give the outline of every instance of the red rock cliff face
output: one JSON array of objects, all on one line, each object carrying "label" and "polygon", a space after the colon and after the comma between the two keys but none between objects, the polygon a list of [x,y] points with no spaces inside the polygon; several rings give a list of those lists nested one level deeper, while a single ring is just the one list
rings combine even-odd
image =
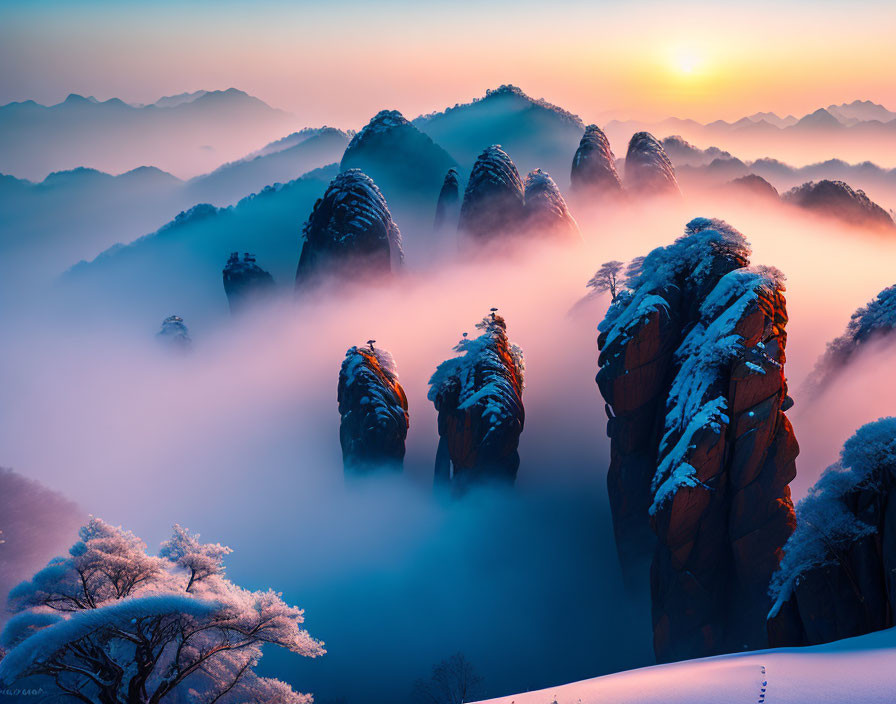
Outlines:
[{"label": "red rock cliff face", "polygon": [[431,379],[429,397],[438,412],[438,430],[440,438],[435,465],[435,482],[437,486],[449,486],[455,495],[462,494],[474,485],[489,483],[514,484],[519,466],[518,446],[525,418],[522,396],[524,385],[524,364],[522,351],[508,340],[504,318],[493,313],[476,325],[483,334],[473,339],[464,338],[454,349],[463,355],[442,362]]},{"label": "red rock cliff face", "polygon": [[656,657],[662,662],[767,646],[765,616],[769,608],[768,585],[795,522],[788,484],[793,479],[798,445],[784,412],[790,404],[784,372],[786,307],[777,271],[747,268],[749,249],[742,235],[720,221],[697,219],[688,224],[686,235],[672,245],[651,253],[601,323],[598,385],[606,401],[611,451],[608,487],[621,563],[629,583],[643,575],[640,566],[652,555],[650,576]]}]

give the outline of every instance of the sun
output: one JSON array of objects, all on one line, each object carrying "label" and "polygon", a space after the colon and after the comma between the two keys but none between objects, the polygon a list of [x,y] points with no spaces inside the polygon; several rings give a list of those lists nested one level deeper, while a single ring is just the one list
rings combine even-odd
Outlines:
[{"label": "sun", "polygon": [[702,60],[699,54],[691,47],[679,47],[673,52],[672,61],[675,70],[679,73],[685,75],[691,75],[697,72],[702,64]]}]

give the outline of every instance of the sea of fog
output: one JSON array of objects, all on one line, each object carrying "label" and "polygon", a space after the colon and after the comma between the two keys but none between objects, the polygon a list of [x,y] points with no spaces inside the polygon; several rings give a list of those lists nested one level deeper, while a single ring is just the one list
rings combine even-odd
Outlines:
[{"label": "sea of fog", "polygon": [[[210,318],[191,330],[195,347],[189,356],[169,355],[152,337],[160,321],[57,314],[51,298],[64,295],[64,287],[26,292],[14,307],[6,305],[0,361],[4,402],[0,407],[0,463],[55,488],[93,514],[135,531],[154,549],[176,522],[235,549],[227,561],[229,577],[245,587],[281,590],[287,600],[305,608],[309,632],[327,642],[328,654],[315,662],[269,649],[259,668],[326,702],[407,701],[414,679],[426,676],[434,663],[461,650],[484,678],[484,697],[543,687],[651,663],[649,602],[646,593],[625,592],[617,566],[605,490],[608,445],[603,404],[596,387],[596,327],[609,301],[600,296],[570,312],[600,262],[637,256],[678,237],[692,216],[723,217],[754,244],[753,263],[777,266],[788,278],[787,374],[796,404],[790,413],[802,449],[793,494],[802,497],[858,425],[896,411],[886,349],[867,353],[823,396],[802,404],[800,387],[829,340],[842,332],[852,312],[894,281],[896,241],[810,217],[783,206],[726,201],[717,193],[617,208],[571,204],[586,242],[570,249],[546,242],[512,253],[497,250],[476,258],[449,256],[420,273],[412,267],[391,284],[294,301],[288,281],[279,300],[240,319]],[[495,305],[526,355],[526,419],[517,487],[510,493],[481,492],[447,505],[433,499],[432,476],[437,438],[435,410],[426,399],[428,377],[459,339]],[[411,409],[405,475],[346,487],[342,473],[336,402],[337,371],[347,348],[371,338],[394,354]]]}]

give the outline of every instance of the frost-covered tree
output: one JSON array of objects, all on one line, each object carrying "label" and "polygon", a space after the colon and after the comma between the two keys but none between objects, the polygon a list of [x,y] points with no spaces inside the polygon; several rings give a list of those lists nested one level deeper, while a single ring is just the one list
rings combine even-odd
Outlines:
[{"label": "frost-covered tree", "polygon": [[106,704],[155,704],[164,702],[305,704],[312,700],[281,681],[258,677],[253,670],[267,642],[311,658],[324,654],[325,649],[302,628],[303,610],[287,605],[277,592],[245,590],[224,578],[223,558],[231,550],[218,544],[200,544],[197,536],[176,525],[172,538],[164,543],[159,557],[148,555],[145,544],[132,533],[93,517],[81,530],[67,557],[54,558],[46,567],[10,592],[10,607],[16,612],[0,638],[8,653],[0,663],[0,685],[40,687],[76,701]]},{"label": "frost-covered tree", "polygon": [[223,558],[232,551],[229,547],[218,544],[200,544],[198,534],[191,534],[185,529],[176,523],[173,528],[174,533],[171,539],[163,543],[160,550],[160,556],[166,558],[175,563],[189,572],[189,579],[185,590],[189,592],[195,582],[215,574],[224,574]]},{"label": "frost-covered tree", "polygon": [[587,282],[587,286],[592,289],[595,293],[602,293],[609,292],[613,301],[617,299],[619,287],[621,283],[620,279],[620,275],[625,266],[623,262],[614,260],[603,263],[592,278]]},{"label": "frost-covered tree", "polygon": [[413,704],[461,704],[474,700],[480,696],[483,679],[478,674],[463,653],[459,652],[433,666],[431,677],[427,680],[421,679],[414,684],[412,695]]}]

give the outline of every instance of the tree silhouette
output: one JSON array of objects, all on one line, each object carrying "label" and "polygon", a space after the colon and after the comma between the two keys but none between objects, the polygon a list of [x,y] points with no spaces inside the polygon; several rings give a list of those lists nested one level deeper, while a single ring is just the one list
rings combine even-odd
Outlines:
[{"label": "tree silhouette", "polygon": [[418,680],[414,685],[412,696],[413,704],[463,704],[480,696],[483,680],[476,672],[462,652],[458,652],[433,666],[431,677],[427,680]]},{"label": "tree silhouette", "polygon": [[613,300],[616,301],[619,284],[619,276],[624,267],[623,262],[612,260],[604,263],[591,279],[588,281],[587,286],[591,288],[598,293],[609,292]]}]

